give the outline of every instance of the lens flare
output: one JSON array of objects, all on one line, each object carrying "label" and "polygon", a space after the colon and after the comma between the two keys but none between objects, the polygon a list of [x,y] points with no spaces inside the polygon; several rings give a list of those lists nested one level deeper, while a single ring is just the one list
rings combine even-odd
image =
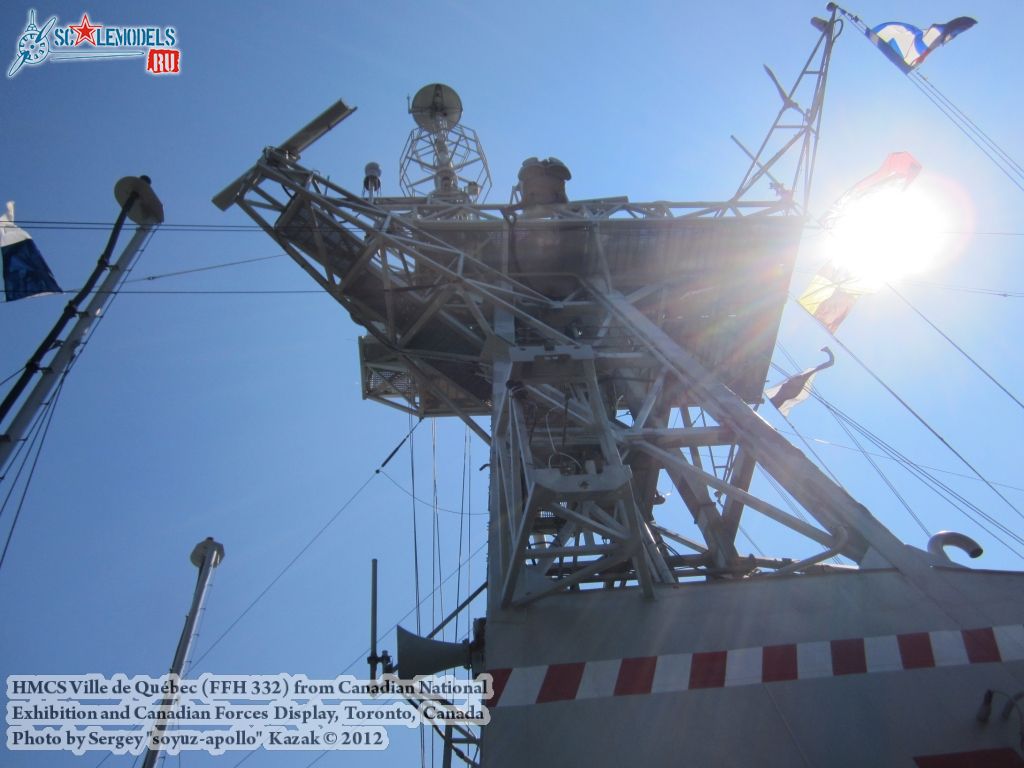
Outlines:
[{"label": "lens flare", "polygon": [[832,263],[849,273],[859,284],[860,290],[875,290],[883,284],[923,272],[932,265],[948,244],[950,219],[944,210],[939,198],[920,185],[913,185],[905,190],[886,189],[851,202],[841,212],[831,230],[828,247]]}]

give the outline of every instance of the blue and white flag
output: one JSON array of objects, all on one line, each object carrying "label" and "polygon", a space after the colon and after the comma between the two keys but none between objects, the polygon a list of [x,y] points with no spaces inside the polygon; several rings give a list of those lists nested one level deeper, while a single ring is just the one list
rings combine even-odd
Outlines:
[{"label": "blue and white flag", "polygon": [[30,235],[14,223],[14,202],[8,202],[6,212],[0,216],[0,247],[2,251],[3,276],[6,300],[11,301],[35,295],[47,293],[60,293],[61,289]]},{"label": "blue and white flag", "polygon": [[906,74],[920,65],[931,52],[976,24],[976,20],[968,17],[958,17],[944,24],[933,24],[926,31],[904,22],[886,22],[867,31],[867,36],[891,61]]}]

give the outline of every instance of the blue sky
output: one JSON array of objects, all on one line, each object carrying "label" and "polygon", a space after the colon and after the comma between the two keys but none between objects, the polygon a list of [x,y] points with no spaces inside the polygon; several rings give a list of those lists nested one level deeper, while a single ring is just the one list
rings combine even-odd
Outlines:
[{"label": "blue sky", "polygon": [[[376,477],[244,617],[238,617],[368,478],[410,427],[406,415],[360,400],[355,325],[290,260],[280,257],[234,267],[126,284],[65,386],[0,576],[0,676],[15,673],[160,673],[170,663],[196,574],[187,557],[196,542],[212,534],[226,546],[195,647],[196,672],[337,674],[366,655],[369,559],[381,559],[381,625],[390,627],[415,604],[410,457],[405,449]],[[167,224],[248,224],[240,211],[219,212],[209,198],[255,161],[264,146],[280,142],[338,97],[358,107],[357,113],[303,156],[306,164],[357,190],[366,161],[381,163],[385,192],[397,192],[398,158],[410,127],[405,98],[430,81],[449,83],[463,96],[465,123],[480,132],[495,183],[490,200],[505,201],[523,158],[557,156],[571,168],[570,197],[628,196],[634,200],[714,200],[731,195],[746,165],[728,135],[756,145],[779,107],[762,63],[789,83],[815,40],[808,17],[824,13],[823,3],[409,3],[253,3],[234,13],[223,4],[54,3],[36,6],[40,17],[76,24],[86,10],[95,24],[175,26],[183,59],[180,76],[150,77],[138,61],[42,64],[0,81],[0,142],[5,149],[0,198],[11,199],[65,289],[81,285],[103,247],[108,231],[60,228],[40,222],[112,222],[117,212],[111,190],[118,177],[146,173],[164,203]],[[930,272],[898,286],[901,292],[1020,398],[1024,392],[1017,334],[1023,319],[1022,300],[962,290],[1023,291],[1021,193],[850,27],[835,48],[812,208],[817,213],[895,150],[911,151],[925,167],[919,182],[946,190],[957,243]],[[991,481],[1017,486],[1024,414],[890,293],[863,298],[838,337]],[[1018,31],[1024,23],[1024,5],[1006,2],[865,0],[853,9],[870,23],[902,19],[922,26],[972,14],[980,23],[929,59],[922,72],[1015,157],[1024,159]],[[421,593],[456,569],[463,526],[461,595],[483,580],[487,450],[453,421],[416,430],[416,494],[447,509],[437,515],[439,554],[431,554],[434,516],[428,503],[417,505]],[[818,379],[818,392],[920,463],[963,475],[967,470],[838,348],[836,366]],[[808,401],[791,418],[840,481],[907,542],[922,547],[927,539],[824,409]],[[280,253],[260,232],[163,231],[155,235],[132,275],[135,279]],[[987,550],[978,567],[1019,569],[1019,559],[890,462],[878,459],[930,531],[954,528],[976,537]],[[50,296],[0,306],[0,378],[20,368],[66,301]],[[802,369],[818,362],[827,337],[797,306],[786,310],[779,341]],[[397,765],[416,760],[418,740],[395,730],[385,754],[328,755],[320,765]],[[1016,513],[975,479],[939,474],[959,492],[1018,532],[1024,527]],[[14,3],[0,12],[0,43],[12,58],[30,5]],[[792,285],[797,294],[821,264],[820,235],[808,230]],[[101,757],[5,753],[5,766],[95,765]],[[421,614],[424,630],[455,604],[455,578]],[[306,766],[315,754],[259,754],[246,765]],[[768,528],[751,521],[748,532],[762,550],[784,555]],[[1024,508],[1021,488],[998,486],[1015,506]],[[182,764],[211,764],[205,755],[184,755]],[[768,405],[765,418],[791,430]],[[473,486],[461,491],[464,464]]]}]

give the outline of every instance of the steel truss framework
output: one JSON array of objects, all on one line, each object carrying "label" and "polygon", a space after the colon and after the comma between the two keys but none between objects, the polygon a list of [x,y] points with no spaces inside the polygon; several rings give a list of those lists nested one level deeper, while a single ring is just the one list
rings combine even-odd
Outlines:
[{"label": "steel truss framework", "polygon": [[[875,519],[754,413],[749,403],[758,400],[774,331],[762,343],[760,368],[746,359],[715,369],[679,341],[694,318],[684,313],[690,303],[704,309],[689,290],[674,308],[668,298],[679,290],[672,279],[631,286],[621,257],[628,244],[608,252],[618,229],[635,221],[578,214],[566,236],[572,206],[563,206],[553,218],[429,222],[383,200],[370,204],[269,149],[235,201],[369,331],[361,344],[364,395],[421,415],[456,415],[492,446],[490,598],[503,606],[521,605],[551,593],[593,586],[635,586],[652,596],[655,586],[690,578],[721,578],[806,570],[837,553],[859,562],[873,546],[884,558],[902,547]],[[752,509],[816,543],[822,552],[800,561],[744,557],[736,549],[736,534],[743,511]],[[662,471],[671,479],[698,526],[702,542],[679,535],[656,522],[657,482]],[[588,270],[544,272],[530,266],[547,255],[523,249],[552,239],[562,244],[583,242]],[[811,524],[751,494],[747,486],[755,464],[781,484],[818,524]],[[726,477],[703,465],[699,448],[724,445],[736,456]],[[671,409],[699,407],[713,420],[712,425],[669,427]],[[758,217],[700,222],[714,227],[741,226],[749,237]],[[797,219],[764,217],[759,226],[791,232]],[[491,434],[473,417],[490,413]],[[683,217],[668,221],[669,228],[687,225]],[[681,307],[683,332],[672,323]]]},{"label": "steel truss framework", "polygon": [[[491,179],[485,156],[479,138],[474,130],[465,126],[457,124],[453,126],[441,125],[437,131],[429,131],[422,128],[414,129],[408,137],[400,166],[400,185],[404,193],[411,196],[422,195],[445,199],[465,199],[471,202],[485,198],[491,186]],[[439,171],[448,171],[447,179],[451,189],[437,189],[435,182]],[[441,161],[437,157],[439,147],[443,148]],[[472,194],[465,190],[473,190]]]},{"label": "steel truss framework", "polygon": [[[363,396],[420,416],[456,416],[491,446],[488,612],[521,606],[556,593],[597,588],[633,588],[647,597],[683,580],[762,578],[838,567],[824,562],[835,555],[917,573],[926,566],[869,513],[756,414],[790,277],[815,153],[835,20],[818,25],[823,34],[792,90],[782,93],[784,105],[733,198],[723,202],[633,203],[623,198],[582,201],[527,209],[415,198],[362,198],[299,165],[294,154],[269,147],[257,164],[225,193],[255,221],[368,332],[360,342]],[[746,512],[755,512],[808,541],[809,557],[753,557],[738,550],[736,533]],[[659,479],[669,478],[699,531],[699,538],[682,535],[657,519]],[[807,517],[787,512],[749,492],[757,466],[790,494]],[[769,182],[779,196],[770,202],[749,200],[758,182]],[[778,181],[786,159],[795,170],[790,185]]]}]

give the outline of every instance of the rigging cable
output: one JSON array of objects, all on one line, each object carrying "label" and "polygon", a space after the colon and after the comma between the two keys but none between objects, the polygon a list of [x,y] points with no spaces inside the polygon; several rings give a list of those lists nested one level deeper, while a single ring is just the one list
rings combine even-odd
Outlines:
[{"label": "rigging cable", "polygon": [[[431,565],[432,578],[431,623],[436,626],[439,616],[444,617],[443,598],[443,593],[439,588],[438,582],[442,573],[441,560],[440,531],[440,521],[438,511],[437,458],[437,419],[432,419],[431,424],[432,489],[432,529],[431,546],[432,550]],[[432,768],[434,764],[436,734],[432,731],[430,735],[430,762]],[[435,611],[435,597],[439,607],[439,613]]]},{"label": "rigging cable", "polygon": [[[116,292],[134,295],[209,295],[213,296],[228,295],[295,295],[311,294],[325,295],[321,288],[307,289],[157,289],[127,290],[122,288]],[[1024,291],[1011,291],[994,288],[979,288],[944,284],[918,280],[904,279],[903,283],[958,292],[993,296],[1003,298],[1024,298]],[[165,278],[247,263],[243,261],[205,267],[130,281],[125,282],[152,281]],[[72,289],[53,293],[47,295],[69,295],[75,293]],[[619,339],[630,338],[625,334],[607,336],[608,338]],[[794,272],[812,274],[809,270],[794,269]],[[95,291],[96,294],[103,294],[103,291]],[[11,303],[0,301],[0,305]],[[260,257],[259,260],[273,257]],[[1024,233],[1004,233],[1008,234],[1024,234]],[[18,375],[19,371],[11,375]]]},{"label": "rigging cable", "polygon": [[887,443],[840,409],[812,391],[812,396],[828,409],[832,411],[853,428],[903,466],[931,490],[1020,558],[1024,559],[1024,556],[991,531],[982,523],[974,517],[964,507],[968,508],[1019,543],[1024,544],[1024,539],[1002,523],[984,511],[946,484],[926,471],[892,446]]},{"label": "rigging cable", "polygon": [[[930,489],[975,524],[1016,555],[1024,560],[1024,556],[970,513],[965,507],[969,508],[1008,536],[1023,544],[1024,539],[951,488],[898,451],[847,414],[832,404],[813,388],[809,393],[828,410],[860,449],[861,453],[867,458],[868,454],[844,424],[849,425],[888,454],[887,458],[894,459]],[[927,529],[876,464],[871,461],[876,470],[918,524],[928,536]],[[779,345],[782,352],[793,362],[791,356]],[[981,477],[970,477],[966,479],[980,479],[988,483]],[[776,369],[780,369],[773,363]]]},{"label": "rigging cable", "polygon": [[989,295],[1004,298],[1024,298],[1024,291],[1011,291],[989,288],[975,288],[942,284],[924,281],[905,279],[901,282],[908,284],[966,293]]},{"label": "rigging cable", "polygon": [[0,386],[4,385],[13,379],[20,374],[24,369],[23,365],[22,368],[18,369],[8,376],[1,381],[0,382]]},{"label": "rigging cable", "polygon": [[[927,538],[931,533],[890,479],[852,433],[847,425],[834,413],[830,410],[830,414],[851,440],[860,454],[864,457],[911,517],[921,529]],[[816,395],[824,404],[828,401],[815,389],[811,389],[811,394]],[[773,367],[786,375],[786,372],[773,363]],[[782,350],[784,354],[792,360],[788,353]],[[787,417],[784,417],[791,426],[793,426]],[[815,456],[820,462],[820,457],[815,452]]]},{"label": "rigging cable", "polygon": [[[24,486],[12,524],[7,535],[0,559],[0,568],[4,562],[17,523],[40,457],[45,439],[51,425],[56,406],[68,376],[101,323],[105,319],[118,291],[114,289],[112,296],[95,319],[88,331],[79,341],[57,383],[50,401],[35,420],[34,429],[45,420],[36,454]],[[80,301],[95,293],[92,289],[95,280],[91,280],[84,285],[65,309],[63,315],[33,356],[32,364],[40,362],[43,356],[41,352],[59,338],[62,326],[73,313],[69,314],[69,309],[76,309]],[[127,211],[125,205],[115,225],[104,251],[99,258],[99,263],[107,262],[107,268],[112,268],[108,262]],[[125,276],[129,275],[141,257],[156,230],[152,229],[138,248],[132,260],[125,268]],[[28,383],[28,379],[20,379],[6,395],[4,403],[8,408],[13,408],[20,392]],[[12,493],[18,477],[24,467],[24,462],[19,469],[11,489],[0,508],[1,513]],[[18,373],[25,373],[29,366],[25,365]],[[15,456],[19,455],[25,442],[15,452]],[[31,454],[31,446],[25,456],[25,462]]]},{"label": "rigging cable", "polygon": [[898,490],[895,485],[877,463],[862,446],[848,426],[840,420],[836,419],[838,424],[857,447],[862,455],[868,462],[922,531],[926,537],[931,537],[931,532],[914,510],[906,499]]},{"label": "rigging cable", "polygon": [[971,127],[973,131],[998,153],[1015,172],[1024,176],[1024,168],[1018,163],[1004,150],[975,122],[949,99],[919,70],[915,70],[914,75],[929,88],[960,117]]},{"label": "rigging cable", "polygon": [[[819,465],[832,479],[838,486],[844,487],[842,483],[824,460],[814,449],[810,443],[791,420],[785,414],[779,413],[807,449],[814,457],[817,461]],[[777,343],[777,347],[797,371],[801,370],[795,360],[781,344]],[[795,374],[791,374],[775,363],[771,363],[771,367],[787,378],[791,378]]]},{"label": "rigging cable", "polygon": [[[820,467],[825,471],[840,488],[846,488],[822,457],[813,447],[809,441],[789,418],[788,416],[780,412],[780,414],[802,443],[815,459]],[[784,492],[784,487],[768,474],[763,473],[771,482],[780,496],[797,515],[806,522],[810,523],[800,506],[789,500],[788,491]],[[777,343],[778,348],[796,370],[800,370],[795,360],[782,345]],[[788,378],[790,376],[779,366],[773,363],[771,366]],[[837,565],[841,564],[841,555],[836,555],[829,558]]]},{"label": "rigging cable", "polygon": [[[912,84],[916,87],[977,147],[1000,169],[1015,186],[1024,191],[1024,169],[986,133],[918,70],[900,63],[900,67]],[[853,23],[855,27],[877,46],[881,47],[879,39],[863,20],[854,14],[833,4],[839,12]]]},{"label": "rigging cable", "polygon": [[318,530],[300,549],[294,556],[212,643],[193,663],[193,666],[198,665],[234,628],[248,613],[299,560],[308,550],[375,478],[376,474],[371,474],[348,499]]},{"label": "rigging cable", "polygon": [[[242,295],[289,295],[312,294],[329,295],[322,289],[214,289],[208,290],[190,289],[168,290],[127,290],[121,289],[116,291],[95,291],[94,293],[100,295],[107,293],[112,294],[147,295]],[[70,291],[54,292],[55,295],[69,294],[74,292]]]},{"label": "rigging cable", "polygon": [[[49,416],[43,435],[43,439],[45,439],[45,433],[48,432],[57,401],[62,391],[67,377],[71,371],[102,322],[106,319],[114,298],[119,293],[119,289],[109,292],[112,297],[106,304],[103,311],[94,320],[87,334],[79,340],[78,346],[68,363],[49,403],[44,407],[44,411],[38,419],[36,419],[36,424],[31,428],[35,429],[41,422],[44,417]],[[0,566],[5,557],[18,516],[20,515],[21,507],[28,490],[28,486],[35,471],[35,465],[39,458],[42,448],[42,442],[40,442],[39,451],[36,455],[32,470],[26,482],[16,516],[8,535],[7,540],[4,547],[3,556],[0,556]],[[125,279],[128,276],[140,260],[146,249],[156,230],[157,229],[153,228],[137,250],[133,259],[127,266],[125,270]],[[112,232],[111,238],[108,242],[106,252],[100,258],[101,261],[106,260],[110,255],[107,251],[112,251],[114,237]],[[97,768],[105,762],[113,753],[108,752],[97,764]],[[22,373],[25,369],[24,365],[14,376]],[[119,224],[115,224],[115,229],[119,231],[122,227]],[[85,286],[80,291],[85,298]],[[95,295],[102,292],[94,290],[91,295]],[[133,766],[138,760],[140,753],[133,762]],[[12,376],[4,380],[5,383],[14,377]],[[120,224],[123,224],[123,219],[119,217]],[[76,292],[64,292],[67,293],[78,293]],[[5,498],[4,506],[7,504]],[[17,475],[14,481],[17,482]],[[15,455],[20,451],[20,447]],[[0,476],[0,480],[4,479]]]},{"label": "rigging cable", "polygon": [[[980,480],[975,476],[914,462],[915,466],[925,470],[929,470],[976,482]],[[817,444],[853,452],[860,453],[862,449],[817,437],[811,437],[811,441]],[[1002,482],[992,481],[996,485],[1005,488],[1024,492],[1024,487],[1014,485]],[[874,452],[867,452],[873,457],[900,462],[891,456],[886,454]],[[796,436],[796,433],[781,429],[776,430],[781,433]]]},{"label": "rigging cable", "polygon": [[[810,394],[827,409],[856,444],[861,446],[844,424],[851,427],[886,453],[884,457],[896,461],[934,493],[1018,557],[1024,559],[1023,555],[968,511],[966,507],[1018,542],[1024,544],[1024,539],[934,476],[883,440],[826,399],[813,388]],[[871,462],[898,499],[903,500],[888,479],[875,464]],[[907,510],[928,536],[928,531],[915,513],[904,503]],[[866,457],[869,453],[861,447],[859,452]],[[973,477],[958,475],[967,479],[979,479]]]},{"label": "rigging cable", "polygon": [[767,554],[760,548],[754,540],[747,532],[744,528],[742,524],[738,525],[738,529],[748,541],[756,552],[764,558]]},{"label": "rigging cable", "polygon": [[[832,479],[839,488],[846,488],[838,477],[787,415],[780,413],[781,416],[792,429],[794,433],[816,460],[818,464]],[[800,505],[796,504],[789,493],[780,482],[766,472],[761,472],[774,488],[779,496],[787,505],[794,514],[805,522],[813,524],[807,516]],[[777,343],[777,347],[788,360],[793,367],[799,370],[795,360],[781,344]],[[772,362],[772,367],[789,379],[790,375],[782,367]],[[829,558],[838,565],[842,563],[839,555],[835,555]]]},{"label": "rigging cable", "polygon": [[[840,426],[857,447],[862,455],[869,463],[878,475],[905,509],[926,535],[930,537],[930,532],[889,478],[881,468],[867,453],[856,438],[840,420],[836,419]],[[787,416],[782,416],[794,430],[803,443],[812,453],[819,463],[823,461],[821,457],[811,446]],[[781,344],[776,345],[793,367],[799,369],[795,360]],[[840,486],[843,486],[834,473],[826,465],[826,470]],[[791,375],[772,362],[772,367],[788,377]],[[815,395],[815,390],[808,387],[810,393]],[[819,395],[823,401],[824,397]],[[836,414],[832,414],[834,419]]]},{"label": "rigging cable", "polygon": [[837,344],[867,373],[895,399],[923,426],[996,495],[1020,517],[1024,520],[1024,514],[958,451],[928,422],[870,368],[843,342],[836,336],[828,331],[827,327],[817,318],[811,315],[817,324],[828,333],[830,340]]},{"label": "rigging cable", "polygon": [[[239,232],[264,233],[263,227],[256,225],[233,225],[190,223],[165,223],[160,224],[161,231],[175,233]],[[85,231],[105,230],[110,227],[110,222],[97,222],[66,220],[19,220],[18,225],[34,230]],[[990,236],[1024,236],[1024,231],[987,230],[966,232],[961,230],[934,230],[940,234],[964,234]],[[821,225],[810,220],[802,226],[807,230],[819,230]],[[125,227],[124,231],[133,232],[139,228],[131,225]],[[272,257],[256,257],[253,261]],[[238,263],[246,263],[250,260],[244,260]]]},{"label": "rigging cable", "polygon": [[[428,595],[395,621],[390,627],[378,636],[378,644],[394,632],[403,621],[415,613],[419,613],[421,606],[432,596]],[[458,574],[461,567],[467,565],[486,548],[486,541],[481,544],[461,562],[457,568],[453,570],[441,580],[437,588],[439,589]],[[345,675],[359,663],[364,663],[371,649],[368,647],[355,658],[344,668],[340,671],[339,675]],[[260,749],[259,747],[250,752],[232,767],[236,768],[250,756]],[[323,751],[320,757],[326,755],[329,751]]]},{"label": "rigging cable", "polygon": [[[472,435],[467,424],[466,427],[466,438],[467,452],[466,456],[467,466],[467,496],[472,507],[472,469],[473,465],[472,460]],[[470,511],[467,515],[467,530],[466,545],[468,549],[472,542],[472,514]],[[467,593],[472,585],[472,561],[466,562],[466,576]],[[460,553],[460,566],[462,561],[461,552]],[[471,628],[471,622],[466,622],[468,623]]]},{"label": "rigging cable", "polygon": [[886,283],[887,287],[912,310],[966,359],[973,365],[1022,409],[1024,409],[1024,404],[978,362],[939,328],[891,284]]},{"label": "rigging cable", "polygon": [[[399,490],[406,495],[414,498],[419,504],[429,505],[430,502],[419,497],[414,497],[410,491],[395,480],[389,473],[381,471],[381,474],[395,486]],[[436,507],[439,511],[461,516],[462,511],[442,506]],[[470,517],[479,516],[486,516],[489,512],[466,512],[465,514]]]},{"label": "rigging cable", "polygon": [[256,262],[279,258],[287,255],[282,253],[267,256],[257,257],[241,260],[216,264],[197,268],[147,276],[124,281],[127,282],[140,282],[151,281],[201,272],[248,264]]},{"label": "rigging cable", "polygon": [[[968,507],[999,530],[1020,543],[1024,543],[1023,539],[997,520],[918,465],[827,400],[812,388],[809,393],[831,412],[834,418],[849,425],[888,454],[930,489],[975,524],[1016,555],[1024,559],[1022,555],[963,507]],[[919,525],[923,525],[908,507],[908,511]],[[982,479],[991,489],[991,484],[982,477],[974,477],[968,479]],[[883,480],[889,485],[888,481],[883,474]],[[867,456],[867,452],[861,449],[861,453]],[[848,435],[853,436],[844,428]]]},{"label": "rigging cable", "polygon": [[[420,572],[418,550],[418,534],[416,498],[415,492],[416,488],[415,469],[415,453],[414,438],[410,437],[410,470],[412,490],[411,496],[412,500],[412,520],[414,576],[416,607],[416,628],[417,634],[421,634],[421,617],[419,609],[420,602]],[[411,413],[408,418],[411,424],[412,420]]]},{"label": "rigging cable", "polygon": [[[412,512],[413,552],[415,593],[416,603],[415,609],[416,613],[416,635],[422,635],[421,625],[420,598],[420,577],[416,497],[415,464],[415,455],[414,440],[410,438],[410,470],[412,490]],[[420,768],[425,768],[425,736],[421,728],[419,732],[420,760]],[[409,419],[410,423],[412,419],[411,413]]]},{"label": "rigging cable", "polygon": [[[396,453],[397,447],[344,503],[317,531],[299,550],[293,557],[213,642],[203,653],[192,662],[193,666],[198,665],[240,622],[271,589],[298,561],[356,499],[377,476]],[[411,437],[419,423],[418,421],[398,445],[399,448],[407,440],[411,441]]]},{"label": "rigging cable", "polygon": [[[257,748],[245,754],[232,768],[237,768],[245,762],[257,752],[259,748]],[[307,764],[307,768],[317,762],[328,753],[327,752],[323,752],[309,764]],[[98,764],[95,768],[99,768]]]},{"label": "rigging cable", "polygon": [[[75,293],[76,297],[68,306],[74,304],[90,295],[108,293],[112,296],[106,303],[99,315],[95,317],[86,335],[79,339],[77,347],[68,362],[61,379],[60,385],[62,386],[64,378],[69,374],[100,325],[107,317],[114,298],[120,292],[119,288],[109,292],[103,292],[96,290],[86,293],[88,285],[76,291],[67,291],[63,293]],[[127,266],[125,270],[125,276],[129,275],[144,253],[155,232],[155,228],[139,247],[132,261]],[[11,409],[17,402],[17,395],[14,388],[5,395],[5,401]],[[14,451],[9,460],[8,465],[13,463],[25,445],[24,441]],[[3,381],[0,386],[15,376],[25,373],[29,365],[23,365],[23,367]],[[20,379],[14,387],[27,386],[28,379]],[[37,362],[41,362],[40,347],[32,357],[38,357]],[[100,258],[101,261],[109,258],[109,254],[105,252]],[[56,341],[44,346],[51,347],[63,342]],[[50,331],[50,337],[55,333],[56,327]],[[63,321],[63,317],[57,321],[59,325]],[[1,483],[6,475],[0,475]],[[108,249],[113,245],[108,241]],[[67,312],[67,306],[64,311]]]},{"label": "rigging cable", "polygon": [[[11,541],[40,458],[45,441],[51,425],[58,401],[70,368],[63,373],[52,398],[46,407],[39,423],[41,427],[32,439],[33,444],[38,440],[38,445],[16,509],[0,556],[0,569],[2,569]],[[14,486],[32,451],[32,445],[30,445],[23,463],[16,476],[8,496],[14,491]],[[4,499],[4,508],[7,503],[7,498]]]},{"label": "rigging cable", "polygon": [[[457,562],[460,564],[458,568],[460,572],[456,579],[456,588],[455,605],[461,605],[461,560],[463,555],[464,529],[466,521],[466,485],[469,466],[468,456],[469,444],[469,427],[464,425],[462,476],[460,481],[461,509],[459,520],[458,551]],[[454,633],[455,638],[458,639],[459,614],[457,613],[455,618]]]},{"label": "rigging cable", "polygon": [[999,146],[929,81],[916,71],[909,74],[908,78],[961,132],[969,140],[1020,190],[1024,192],[1024,172],[1008,153]]},{"label": "rigging cable", "polygon": [[[438,512],[437,453],[437,419],[432,419],[431,423],[432,477],[432,547],[433,551],[432,562],[432,586],[436,586],[437,582],[443,572],[442,567],[440,537],[440,520]],[[439,617],[443,617],[445,613],[442,593],[435,591],[437,597],[438,611],[434,612],[434,603],[432,599],[432,614],[431,619],[432,623],[436,623]]]},{"label": "rigging cable", "polygon": [[[5,468],[5,473],[0,475],[0,485],[6,479],[11,470],[22,454],[28,447],[29,441],[28,437],[22,439],[20,443],[12,452]],[[27,430],[28,435],[32,435],[38,429],[44,414],[45,406],[43,410],[39,411],[33,418]],[[2,515],[12,491],[9,491],[7,497],[0,506],[0,517]],[[17,477],[20,473],[20,469],[14,480],[17,482]],[[21,463],[20,467],[24,467],[24,462]]]}]

